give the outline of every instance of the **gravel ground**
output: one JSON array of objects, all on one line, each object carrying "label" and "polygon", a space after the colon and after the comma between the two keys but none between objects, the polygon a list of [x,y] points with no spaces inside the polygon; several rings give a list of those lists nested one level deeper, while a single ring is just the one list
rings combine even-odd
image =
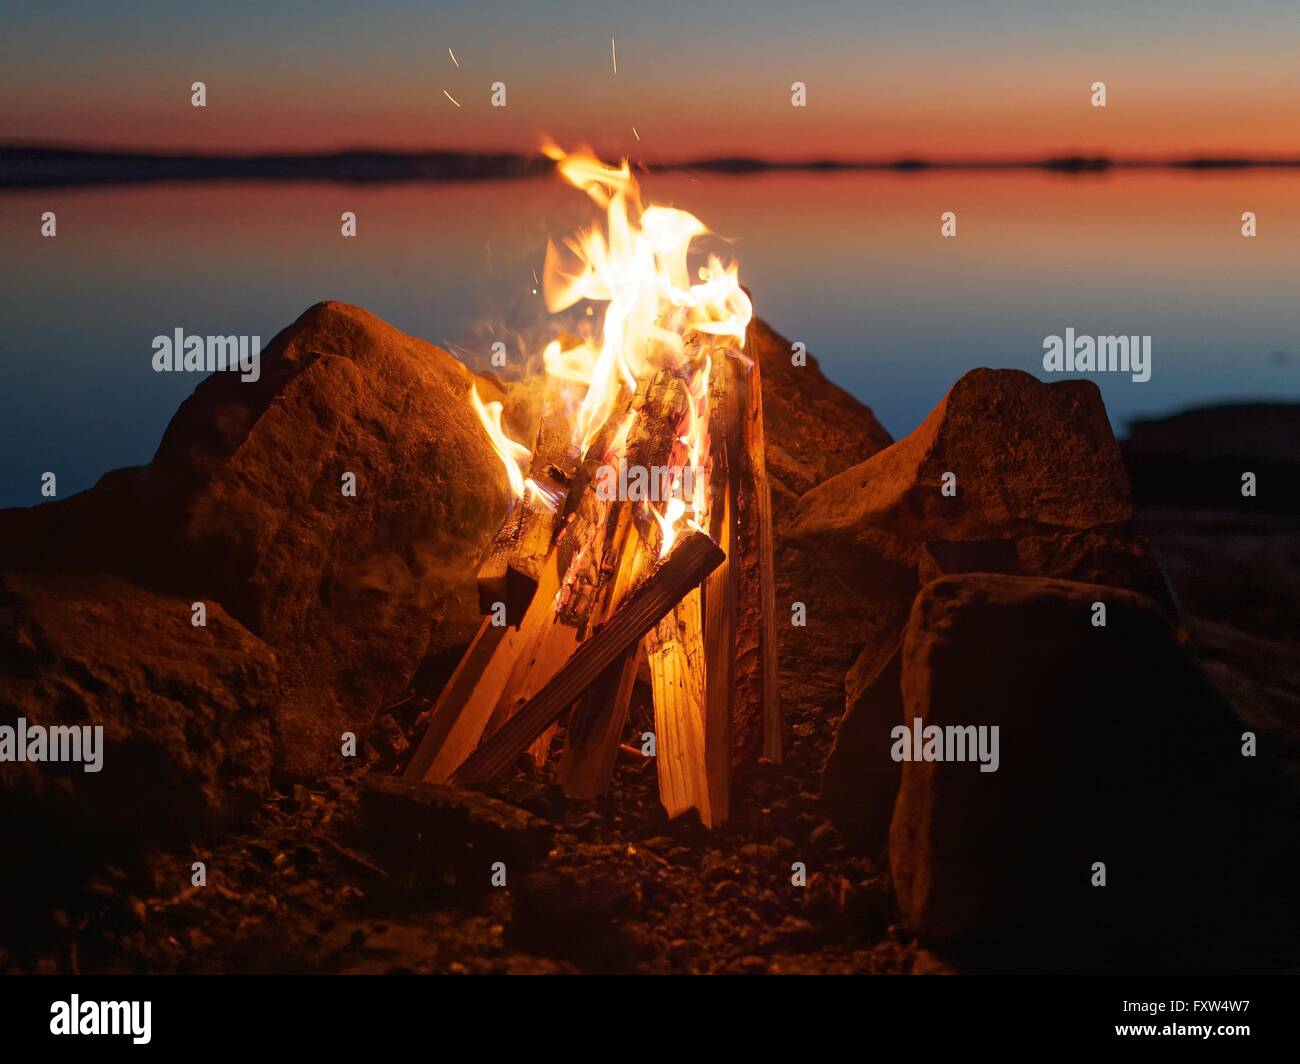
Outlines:
[{"label": "gravel ground", "polygon": [[[554,833],[549,853],[528,867],[508,869],[506,887],[492,887],[486,856],[479,874],[448,876],[441,882],[412,884],[368,848],[358,800],[366,774],[396,770],[377,757],[346,775],[269,797],[247,832],[215,839],[186,853],[151,853],[123,868],[108,866],[95,876],[83,898],[31,926],[23,948],[0,952],[0,967],[10,971],[91,972],[533,973],[537,972],[742,973],[892,973],[946,970],[899,926],[887,866],[846,852],[836,831],[818,809],[817,776],[834,728],[823,714],[788,720],[787,756],[782,766],[761,763],[736,779],[733,819],[720,830],[706,831],[692,815],[669,822],[660,808],[652,763],[622,753],[611,792],[597,803],[566,801],[553,779],[553,765],[494,784],[491,794],[550,821]],[[648,695],[639,690],[628,739],[647,727]],[[206,865],[206,886],[191,883],[196,860]],[[412,719],[423,705],[416,699],[394,716]],[[806,867],[806,884],[793,884],[797,861]]]}]

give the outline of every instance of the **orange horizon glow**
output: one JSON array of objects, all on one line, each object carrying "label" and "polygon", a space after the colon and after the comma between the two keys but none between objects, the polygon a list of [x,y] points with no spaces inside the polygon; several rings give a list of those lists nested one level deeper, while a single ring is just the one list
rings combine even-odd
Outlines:
[{"label": "orange horizon glow", "polygon": [[[770,0],[699,7],[669,0],[651,8],[591,16],[577,0],[570,16],[486,0],[448,4],[446,14],[427,14],[413,4],[383,1],[366,21],[327,0],[312,23],[270,13],[238,26],[180,10],[119,27],[106,12],[84,11],[74,23],[37,9],[16,14],[11,26],[12,62],[0,67],[0,142],[23,141],[155,151],[222,153],[321,152],[355,149],[535,152],[543,137],[591,147],[599,156],[664,162],[737,155],[784,161],[839,159],[1025,160],[1077,154],[1129,159],[1163,159],[1205,155],[1280,158],[1300,156],[1300,18],[1291,4],[1249,0],[1253,18],[1229,18],[1213,8],[1159,3],[1141,7],[1102,0],[1089,10],[1037,11],[1008,0],[1004,10],[937,0],[876,12],[816,1],[803,13]],[[208,107],[191,108],[188,88],[196,78],[208,85]],[[1107,84],[1107,107],[1090,106],[1093,81]],[[807,107],[791,106],[791,85],[806,84]],[[508,105],[492,107],[492,85],[508,87]],[[168,34],[182,34],[187,46],[170,48]],[[617,36],[617,74],[611,61],[611,36]]]}]

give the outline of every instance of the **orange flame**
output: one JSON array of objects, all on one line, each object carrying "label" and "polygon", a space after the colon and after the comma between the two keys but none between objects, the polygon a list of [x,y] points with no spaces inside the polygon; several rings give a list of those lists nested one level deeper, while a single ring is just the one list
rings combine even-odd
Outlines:
[{"label": "orange flame", "polygon": [[498,401],[483,403],[478,394],[476,385],[472,385],[470,395],[471,405],[480,419],[492,445],[506,471],[513,500],[531,497],[554,511],[560,501],[554,494],[523,475],[530,463],[531,455],[528,448],[510,438],[505,432],[501,423],[503,404]]},{"label": "orange flame", "polygon": [[[605,304],[598,337],[564,348],[558,339],[547,346],[542,359],[548,376],[583,390],[573,418],[572,443],[584,458],[627,394],[648,374],[666,369],[682,377],[690,399],[684,432],[674,450],[692,471],[691,499],[669,498],[661,513],[646,505],[664,532],[661,554],[667,553],[682,527],[708,528],[704,468],[708,455],[708,395],[713,356],[698,334],[733,340],[736,355],[742,347],[753,306],[738,282],[738,269],[711,254],[692,280],[690,262],[693,241],[709,232],[696,216],[674,208],[642,205],[639,187],[625,159],[617,168],[606,164],[584,149],[569,154],[550,143],[542,148],[566,181],[585,192],[604,212],[604,224],[548,246],[543,276],[544,303],[553,314],[584,300]],[[516,497],[522,497],[531,483],[524,480],[528,449],[506,437],[500,426],[500,404],[482,404],[474,394],[474,406],[507,470]],[[607,447],[607,457],[621,458],[632,418],[626,418]]]},{"label": "orange flame", "polygon": [[697,333],[732,339],[742,348],[753,305],[739,283],[737,266],[726,266],[714,255],[697,271],[698,283],[692,283],[689,263],[692,242],[709,232],[700,220],[687,211],[659,206],[642,207],[639,187],[626,160],[617,168],[606,165],[584,149],[570,154],[550,144],[542,150],[557,163],[561,175],[605,210],[604,225],[548,247],[543,279],[546,306],[554,313],[583,300],[606,302],[598,349],[586,342],[563,353],[553,344],[545,361],[551,375],[587,385],[574,422],[573,442],[583,455],[615,410],[624,388],[632,391],[646,374],[664,368],[680,373],[692,398],[683,443],[686,463],[694,470],[692,499],[670,499],[663,513],[653,514],[665,531],[662,554],[670,549],[682,520],[695,528],[707,525],[707,498],[701,469],[707,456],[708,384],[713,362],[707,348],[688,349],[688,336]]}]

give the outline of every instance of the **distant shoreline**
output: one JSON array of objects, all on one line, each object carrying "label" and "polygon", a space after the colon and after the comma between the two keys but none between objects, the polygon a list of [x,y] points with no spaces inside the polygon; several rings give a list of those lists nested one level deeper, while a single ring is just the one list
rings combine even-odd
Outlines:
[{"label": "distant shoreline", "polygon": [[[551,172],[554,163],[540,155],[498,152],[346,150],[335,152],[235,154],[169,153],[12,144],[0,146],[0,188],[14,189],[168,182],[209,182],[220,181],[370,183],[499,181],[529,178]],[[839,172],[1016,171],[1036,170],[1081,175],[1123,170],[1300,170],[1300,158],[1193,156],[1160,160],[1114,158],[1102,155],[1067,154],[1036,159],[934,159],[911,157],[882,160],[809,159],[773,160],[738,155],[673,162],[636,162],[637,169],[652,172],[694,171],[742,175],[784,172],[834,173]]]}]

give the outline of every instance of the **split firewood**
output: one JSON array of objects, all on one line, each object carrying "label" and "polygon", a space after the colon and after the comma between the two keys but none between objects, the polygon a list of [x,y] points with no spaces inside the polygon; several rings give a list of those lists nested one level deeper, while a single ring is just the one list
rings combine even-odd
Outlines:
[{"label": "split firewood", "polygon": [[774,547],[770,495],[765,462],[760,374],[758,361],[737,361],[734,367],[741,417],[741,432],[737,448],[739,489],[735,494],[734,548],[727,552],[738,568],[733,689],[733,766],[760,755],[778,763],[782,757],[780,700],[777,673],[775,578],[773,564]]},{"label": "split firewood", "polygon": [[459,785],[487,780],[510,766],[606,669],[625,654],[685,595],[723,562],[725,556],[706,534],[696,532],[682,539],[642,585],[633,592],[609,621],[582,643],[562,669],[525,705],[498,729],[459,768],[451,779]]},{"label": "split firewood", "polygon": [[733,737],[734,683],[740,567],[736,501],[746,486],[742,483],[740,453],[742,445],[741,363],[732,357],[716,359],[709,397],[710,439],[710,533],[728,559],[707,578],[701,589],[701,633],[705,681],[705,770],[712,823],[721,823],[729,817]]},{"label": "split firewood", "polygon": [[[763,756],[775,764],[783,760],[783,718],[781,706],[778,661],[776,583],[774,567],[775,545],[770,486],[766,465],[766,446],[762,398],[760,366],[756,354],[748,373],[744,422],[744,452],[747,474],[752,487],[753,519],[742,506],[740,517],[742,529],[757,527],[757,542],[759,598],[759,655],[761,660]],[[742,601],[749,602],[751,597],[742,590]]]},{"label": "split firewood", "polygon": [[[477,585],[480,614],[491,615],[499,602],[508,603],[509,562],[520,536],[525,506],[517,502],[495,535],[477,571]],[[517,622],[518,616],[512,621]],[[509,612],[507,605],[507,619]]]},{"label": "split firewood", "polygon": [[[558,503],[564,498],[576,473],[577,457],[570,440],[570,425],[567,417],[557,409],[548,409],[542,417],[530,464],[529,479],[532,483],[497,533],[478,571],[479,612],[490,615],[498,602],[504,603],[509,624],[518,625],[535,593],[540,575],[552,548],[559,516]],[[548,408],[556,405],[548,394]]]},{"label": "split firewood", "polygon": [[[606,792],[611,781],[636,677],[640,643],[632,647],[597,680],[573,709],[566,732],[565,747],[558,767],[560,780],[567,797],[594,798]],[[650,545],[640,532],[633,508],[627,506],[619,516],[618,527],[609,550],[609,566],[613,570],[602,603],[601,620],[613,614],[650,566]]]},{"label": "split firewood", "polygon": [[705,768],[704,713],[704,687],[705,667],[702,652],[699,588],[694,589],[644,638],[653,694],[656,745],[656,765],[661,803],[671,819],[695,807],[706,827],[712,824]]},{"label": "split firewood", "polygon": [[[735,650],[735,609],[738,568],[729,557],[706,580],[699,594],[682,602],[646,641],[655,709],[658,772],[662,802],[671,817],[694,807],[708,827],[724,822],[728,814],[731,761],[732,674]],[[719,343],[713,345],[707,402],[708,440],[705,474],[710,535],[727,557],[734,549],[734,497],[743,488],[737,475],[739,447],[742,435],[740,399],[735,385],[736,362]]]},{"label": "split firewood", "polygon": [[497,626],[491,618],[485,619],[478,634],[436,703],[428,730],[406,772],[405,779],[444,784],[480,742],[525,649],[530,650],[555,618],[552,603],[559,586],[558,557],[554,551],[542,573],[538,591],[518,627]]},{"label": "split firewood", "polygon": [[[513,702],[499,708],[488,728],[492,732],[558,670],[591,624],[607,618],[647,570],[652,559],[636,529],[642,504],[605,485],[582,484],[584,495],[563,534],[576,545],[557,604],[555,624],[543,642],[537,663],[517,682],[513,677],[507,688]],[[572,752],[560,774],[567,792],[576,797],[594,797],[606,789],[613,772],[614,751],[630,700],[634,674],[614,667],[598,693],[588,692],[576,710],[578,719],[571,723],[580,742],[565,744]],[[627,464],[648,470],[665,468],[675,443],[676,429],[685,415],[685,387],[677,375],[666,370],[643,379],[629,405],[634,417],[621,416],[605,455],[622,449]],[[529,749],[536,765],[546,761],[556,726],[551,726]],[[626,446],[619,447],[616,436],[626,430]],[[606,462],[597,475],[610,477],[611,468]]]},{"label": "split firewood", "polygon": [[[658,554],[662,533],[656,522],[644,515],[647,500],[664,506],[672,468],[681,467],[684,457],[679,439],[689,415],[689,393],[684,379],[675,371],[661,370],[642,380],[634,400],[636,415],[628,431],[620,479],[637,470],[649,492],[649,499],[622,498],[612,506],[606,518],[606,543],[594,593],[600,618],[609,617],[650,568]],[[631,647],[586,693],[570,717],[558,774],[567,797],[595,798],[610,786],[634,685],[640,645]]]},{"label": "split firewood", "polygon": [[[646,476],[667,470],[679,427],[686,414],[687,396],[683,380],[675,373],[665,369],[642,379],[624,412],[609,419],[614,435],[627,433],[623,447],[593,447],[574,488],[581,493],[566,529],[573,557],[568,567],[558,612],[565,623],[583,628],[600,598],[608,593],[608,584],[618,558],[611,560],[613,537],[627,535],[620,515],[629,510],[639,512],[644,500],[628,499],[609,478],[621,479],[631,470],[641,470]],[[613,451],[621,451],[621,469],[609,461]]]}]

